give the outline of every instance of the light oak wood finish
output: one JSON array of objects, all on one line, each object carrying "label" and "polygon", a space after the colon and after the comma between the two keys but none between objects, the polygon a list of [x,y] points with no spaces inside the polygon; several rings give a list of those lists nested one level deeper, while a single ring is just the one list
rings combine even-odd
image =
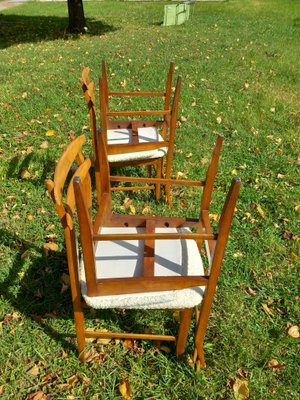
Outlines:
[{"label": "light oak wood finish", "polygon": [[[135,166],[148,166],[148,176],[152,174],[153,168],[155,171],[155,176],[163,181],[157,181],[154,185],[150,185],[148,189],[152,190],[154,188],[157,201],[161,198],[161,185],[165,186],[166,201],[172,206],[171,194],[169,185],[165,185],[164,178],[170,179],[171,174],[176,126],[181,85],[181,77],[178,78],[171,108],[172,79],[174,68],[174,63],[170,64],[165,92],[133,92],[109,91],[108,84],[106,63],[102,61],[102,74],[99,80],[100,112],[101,130],[104,136],[107,149],[108,156],[116,156],[114,160],[109,164],[116,167],[132,165]],[[162,110],[121,110],[111,111],[109,105],[109,99],[114,96],[121,97],[164,97],[164,102]],[[89,68],[85,67],[82,72],[81,83],[85,98],[89,108],[90,124],[93,138],[94,158],[98,169],[99,150],[97,144],[97,137],[99,133],[99,129],[96,119],[96,107],[94,89],[94,83],[90,81],[89,74]],[[108,130],[117,130],[124,129],[132,130],[132,143],[123,143],[113,144],[108,142]],[[139,142],[138,128],[149,128],[150,127],[158,129],[163,141]],[[139,153],[139,157],[132,156],[132,158],[125,161],[118,161],[118,155],[121,155]],[[165,148],[167,153],[164,157],[163,152],[150,156],[146,154],[143,157],[143,152],[149,152]],[[126,187],[120,186],[112,189],[115,190],[131,190],[129,191],[142,190],[137,186]],[[136,120],[131,117],[144,117],[150,117],[160,116],[162,120],[153,120],[149,119],[143,120],[138,119]],[[99,177],[96,173],[96,181],[100,187]],[[128,117],[128,119],[119,119],[123,117]]]},{"label": "light oak wood finish", "polygon": [[[126,338],[176,342],[176,353],[179,358],[184,352],[194,308],[185,308],[180,311],[181,319],[177,336],[170,335],[131,333],[122,333],[91,331],[85,328],[81,291],[78,270],[78,260],[74,219],[74,209],[76,204],[88,296],[101,296],[124,295],[132,293],[160,292],[174,290],[178,291],[200,286],[206,289],[200,308],[195,306],[196,323],[194,359],[197,370],[205,365],[203,346],[210,311],[218,279],[240,186],[239,178],[234,179],[225,202],[217,230],[213,232],[208,218],[211,195],[214,188],[213,182],[215,177],[220,154],[223,137],[218,136],[214,152],[204,181],[180,181],[169,179],[166,183],[171,186],[180,185],[203,187],[203,193],[199,211],[199,218],[119,215],[112,212],[109,168],[105,143],[102,133],[98,137],[99,155],[99,176],[101,180],[101,186],[97,195],[99,208],[93,221],[91,212],[92,196],[90,169],[94,160],[84,160],[81,149],[85,139],[83,135],[71,142],[58,162],[54,176],[54,181],[47,180],[47,186],[53,200],[64,230],[72,294],[78,349],[81,360],[84,360],[84,351],[87,338]],[[206,275],[172,276],[155,276],[154,261],[157,240],[179,239],[183,240],[192,239],[202,246],[206,241],[210,260],[210,271]],[[100,242],[113,241],[121,239],[125,241],[132,238],[145,241],[142,276],[113,278],[100,278],[96,276],[95,245]],[[144,233],[129,234],[125,233],[113,234],[101,233],[101,229],[107,227],[127,227],[146,228]],[[194,228],[195,232],[157,233],[154,228]],[[66,186],[66,179],[76,159],[78,166],[68,186]],[[141,178],[142,183],[147,178]]]}]

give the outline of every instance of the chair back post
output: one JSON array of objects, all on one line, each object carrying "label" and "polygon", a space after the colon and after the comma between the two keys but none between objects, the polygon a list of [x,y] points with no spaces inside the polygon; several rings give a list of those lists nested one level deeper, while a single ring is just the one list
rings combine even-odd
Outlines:
[{"label": "chair back post", "polygon": [[65,181],[75,159],[77,160],[78,164],[83,164],[83,156],[81,150],[81,148],[85,140],[85,136],[81,136],[72,141],[64,152],[57,165],[54,177],[54,181],[50,180],[46,180],[46,186],[54,204],[63,228],[66,246],[72,300],[73,306],[74,318],[76,321],[76,333],[78,344],[79,353],[84,349],[85,341],[84,336],[82,333],[82,328],[84,324],[81,301],[81,295],[78,272],[78,256],[75,231],[72,218],[75,205],[70,203],[67,198],[65,205],[62,200],[62,190],[65,184]]},{"label": "chair back post", "polygon": [[[179,102],[181,87],[181,81],[182,79],[180,75],[177,80],[175,92],[174,94],[172,107],[171,112],[169,131],[169,141],[168,152],[166,160],[166,179],[170,179],[173,159],[174,145],[174,141],[177,121]],[[172,206],[172,200],[171,196],[170,185],[166,185],[165,190],[168,204],[171,209]]]},{"label": "chair back post", "polygon": [[[166,87],[165,94],[165,99],[164,110],[166,111],[170,110],[171,102],[172,83],[173,77],[174,67],[174,63],[172,62],[171,61],[168,74]],[[166,140],[168,133],[168,128],[170,124],[170,120],[171,110],[170,113],[164,116],[164,119],[162,127],[162,136],[164,140]]]},{"label": "chair back post", "polygon": [[[109,104],[108,99],[108,86],[107,71],[106,64],[105,60],[102,60],[102,72],[101,76],[103,77],[103,83],[104,87],[103,88],[105,96],[105,100],[107,105]],[[101,98],[100,96],[99,98]]]},{"label": "chair back post", "polygon": [[74,176],[73,181],[78,219],[79,226],[80,230],[80,236],[82,247],[84,266],[86,278],[87,288],[87,292],[89,296],[93,296],[97,294],[96,270],[95,259],[95,254],[93,238],[93,231],[92,222],[90,214],[86,200],[86,193],[84,193],[84,188],[82,184],[79,176]]},{"label": "chair back post", "polygon": [[200,317],[197,324],[195,345],[199,352],[202,348],[208,320],[211,307],[214,295],[225,252],[225,249],[229,234],[236,205],[240,189],[241,183],[239,178],[235,177],[232,182],[223,207],[217,230],[218,237],[216,241],[212,256],[212,260],[209,280],[201,307]]},{"label": "chair back post", "polygon": [[108,98],[106,95],[106,84],[105,79],[102,75],[99,79],[99,86],[100,106],[100,112],[101,130],[104,136],[105,143],[107,143],[107,139],[108,119],[107,113],[108,111]]},{"label": "chair back post", "polygon": [[88,107],[89,111],[90,123],[90,128],[92,133],[93,153],[94,156],[93,161],[95,171],[95,175],[97,194],[98,204],[100,201],[99,195],[101,191],[101,184],[99,168],[99,161],[97,155],[98,142],[97,133],[96,109],[94,89],[94,82],[91,82],[89,76],[89,71],[90,71],[89,67],[85,67],[82,71],[82,76],[80,80],[81,84]]},{"label": "chair back post", "polygon": [[224,135],[218,134],[217,140],[214,148],[209,166],[207,172],[205,180],[205,184],[203,190],[201,202],[201,212],[205,210],[208,211],[211,201],[212,194],[215,178],[217,173],[218,165],[220,157]]}]

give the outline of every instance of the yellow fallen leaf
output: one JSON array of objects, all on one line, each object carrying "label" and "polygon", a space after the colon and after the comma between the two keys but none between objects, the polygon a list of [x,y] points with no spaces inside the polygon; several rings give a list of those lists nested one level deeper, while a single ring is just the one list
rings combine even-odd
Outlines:
[{"label": "yellow fallen leaf", "polygon": [[186,122],[187,120],[187,118],[185,116],[181,116],[180,120],[181,118],[181,122]]},{"label": "yellow fallen leaf", "polygon": [[221,217],[217,214],[214,214],[210,213],[209,216],[209,218],[213,220],[214,221],[218,222],[220,218]]},{"label": "yellow fallen leaf", "polygon": [[233,169],[231,172],[231,174],[235,176],[239,174],[238,173],[237,169]]},{"label": "yellow fallen leaf", "polygon": [[28,97],[28,93],[27,92],[23,92],[22,95],[21,95],[23,99],[26,99]]},{"label": "yellow fallen leaf", "polygon": [[33,220],[33,216],[32,215],[28,215],[27,218],[30,222],[31,221]]},{"label": "yellow fallen leaf", "polygon": [[132,398],[132,394],[131,387],[129,382],[125,380],[123,380],[121,384],[119,386],[119,390],[123,398],[123,399],[127,400],[131,400]]},{"label": "yellow fallen leaf", "polygon": [[299,327],[296,325],[292,326],[287,330],[287,334],[291,337],[294,338],[299,338],[300,334],[299,331]]},{"label": "yellow fallen leaf", "polygon": [[26,169],[23,169],[21,173],[21,178],[24,179],[29,179],[31,176],[30,172]]},{"label": "yellow fallen leaf", "polygon": [[265,214],[261,206],[259,205],[258,204],[256,208],[257,210],[257,211],[262,218],[265,219]]},{"label": "yellow fallen leaf", "polygon": [[249,89],[249,83],[245,82],[244,85],[244,89],[247,90]]},{"label": "yellow fallen leaf", "polygon": [[27,371],[27,375],[28,374],[32,376],[36,376],[39,375],[40,372],[39,369],[38,365],[35,365]]},{"label": "yellow fallen leaf", "polygon": [[191,152],[187,154],[186,157],[187,158],[191,158],[193,156],[193,152],[192,154]]},{"label": "yellow fallen leaf", "polygon": [[216,121],[219,125],[220,123],[221,125],[222,119],[219,115],[216,119]]},{"label": "yellow fallen leaf", "polygon": [[269,308],[267,304],[262,304],[262,307],[263,309],[266,313],[267,314],[271,316],[273,315],[272,309]]},{"label": "yellow fallen leaf", "polygon": [[186,179],[187,177],[185,173],[178,171],[176,174],[176,179],[179,180]]},{"label": "yellow fallen leaf", "polygon": [[21,280],[24,278],[25,274],[25,272],[23,271],[19,272],[18,271],[18,276],[20,279]]},{"label": "yellow fallen leaf", "polygon": [[44,249],[54,251],[58,251],[58,246],[57,244],[53,242],[48,242],[50,243],[46,243],[43,245]]},{"label": "yellow fallen leaf", "polygon": [[236,380],[233,385],[233,390],[235,399],[238,400],[245,400],[249,398],[249,394],[248,381],[244,380],[236,379]]},{"label": "yellow fallen leaf", "polygon": [[54,136],[55,135],[55,131],[53,130],[49,130],[46,132],[46,136]]}]

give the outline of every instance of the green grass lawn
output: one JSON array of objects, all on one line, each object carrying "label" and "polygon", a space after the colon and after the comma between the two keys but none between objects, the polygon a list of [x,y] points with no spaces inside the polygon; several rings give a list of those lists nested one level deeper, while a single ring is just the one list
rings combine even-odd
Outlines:
[{"label": "green grass lawn", "polygon": [[[299,170],[300,72],[299,63],[300,3],[296,1],[274,0],[240,0],[220,3],[196,3],[192,20],[178,27],[162,27],[163,3],[89,2],[84,4],[90,35],[66,36],[67,6],[63,3],[29,3],[4,11],[0,20],[1,71],[0,92],[0,178],[0,397],[6,399],[85,399],[120,399],[119,384],[124,380],[130,383],[134,399],[234,399],[233,383],[238,379],[246,381],[252,399],[299,399],[299,340],[287,334],[289,326],[299,325]],[[172,59],[183,80],[180,108],[181,126],[177,129],[174,174],[179,170],[192,180],[203,176],[217,132],[224,132],[225,140],[212,211],[217,214],[233,174],[239,174],[243,184],[209,325],[205,347],[207,367],[196,375],[187,358],[179,362],[175,357],[173,347],[169,353],[158,350],[147,342],[137,343],[130,349],[114,341],[96,348],[96,361],[80,365],[75,346],[70,290],[62,290],[62,276],[67,270],[62,230],[44,184],[45,177],[52,177],[55,165],[71,133],[88,135],[86,154],[92,153],[88,114],[79,81],[82,66],[90,65],[92,78],[97,82],[103,57],[107,60],[110,85],[115,88],[156,90],[164,87],[169,63]],[[115,329],[145,327],[174,332],[177,326],[172,315],[161,313],[121,313],[117,310],[102,316],[88,311],[88,322]],[[151,193],[130,195],[138,214],[148,205],[152,213],[197,216],[197,196],[189,191],[185,202],[174,192],[174,207],[169,211],[164,201],[157,205]],[[59,252],[46,254],[42,244],[53,239],[59,246]],[[118,211],[124,198],[124,193],[115,198],[115,207]],[[192,336],[187,349],[187,356],[192,353]]]}]

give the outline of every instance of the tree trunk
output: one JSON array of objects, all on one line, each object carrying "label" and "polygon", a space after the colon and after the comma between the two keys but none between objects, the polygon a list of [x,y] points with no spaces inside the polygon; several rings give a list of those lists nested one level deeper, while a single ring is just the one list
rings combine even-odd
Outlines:
[{"label": "tree trunk", "polygon": [[82,33],[87,31],[82,0],[68,0],[68,6],[69,24],[67,30],[67,31],[71,33]]}]

